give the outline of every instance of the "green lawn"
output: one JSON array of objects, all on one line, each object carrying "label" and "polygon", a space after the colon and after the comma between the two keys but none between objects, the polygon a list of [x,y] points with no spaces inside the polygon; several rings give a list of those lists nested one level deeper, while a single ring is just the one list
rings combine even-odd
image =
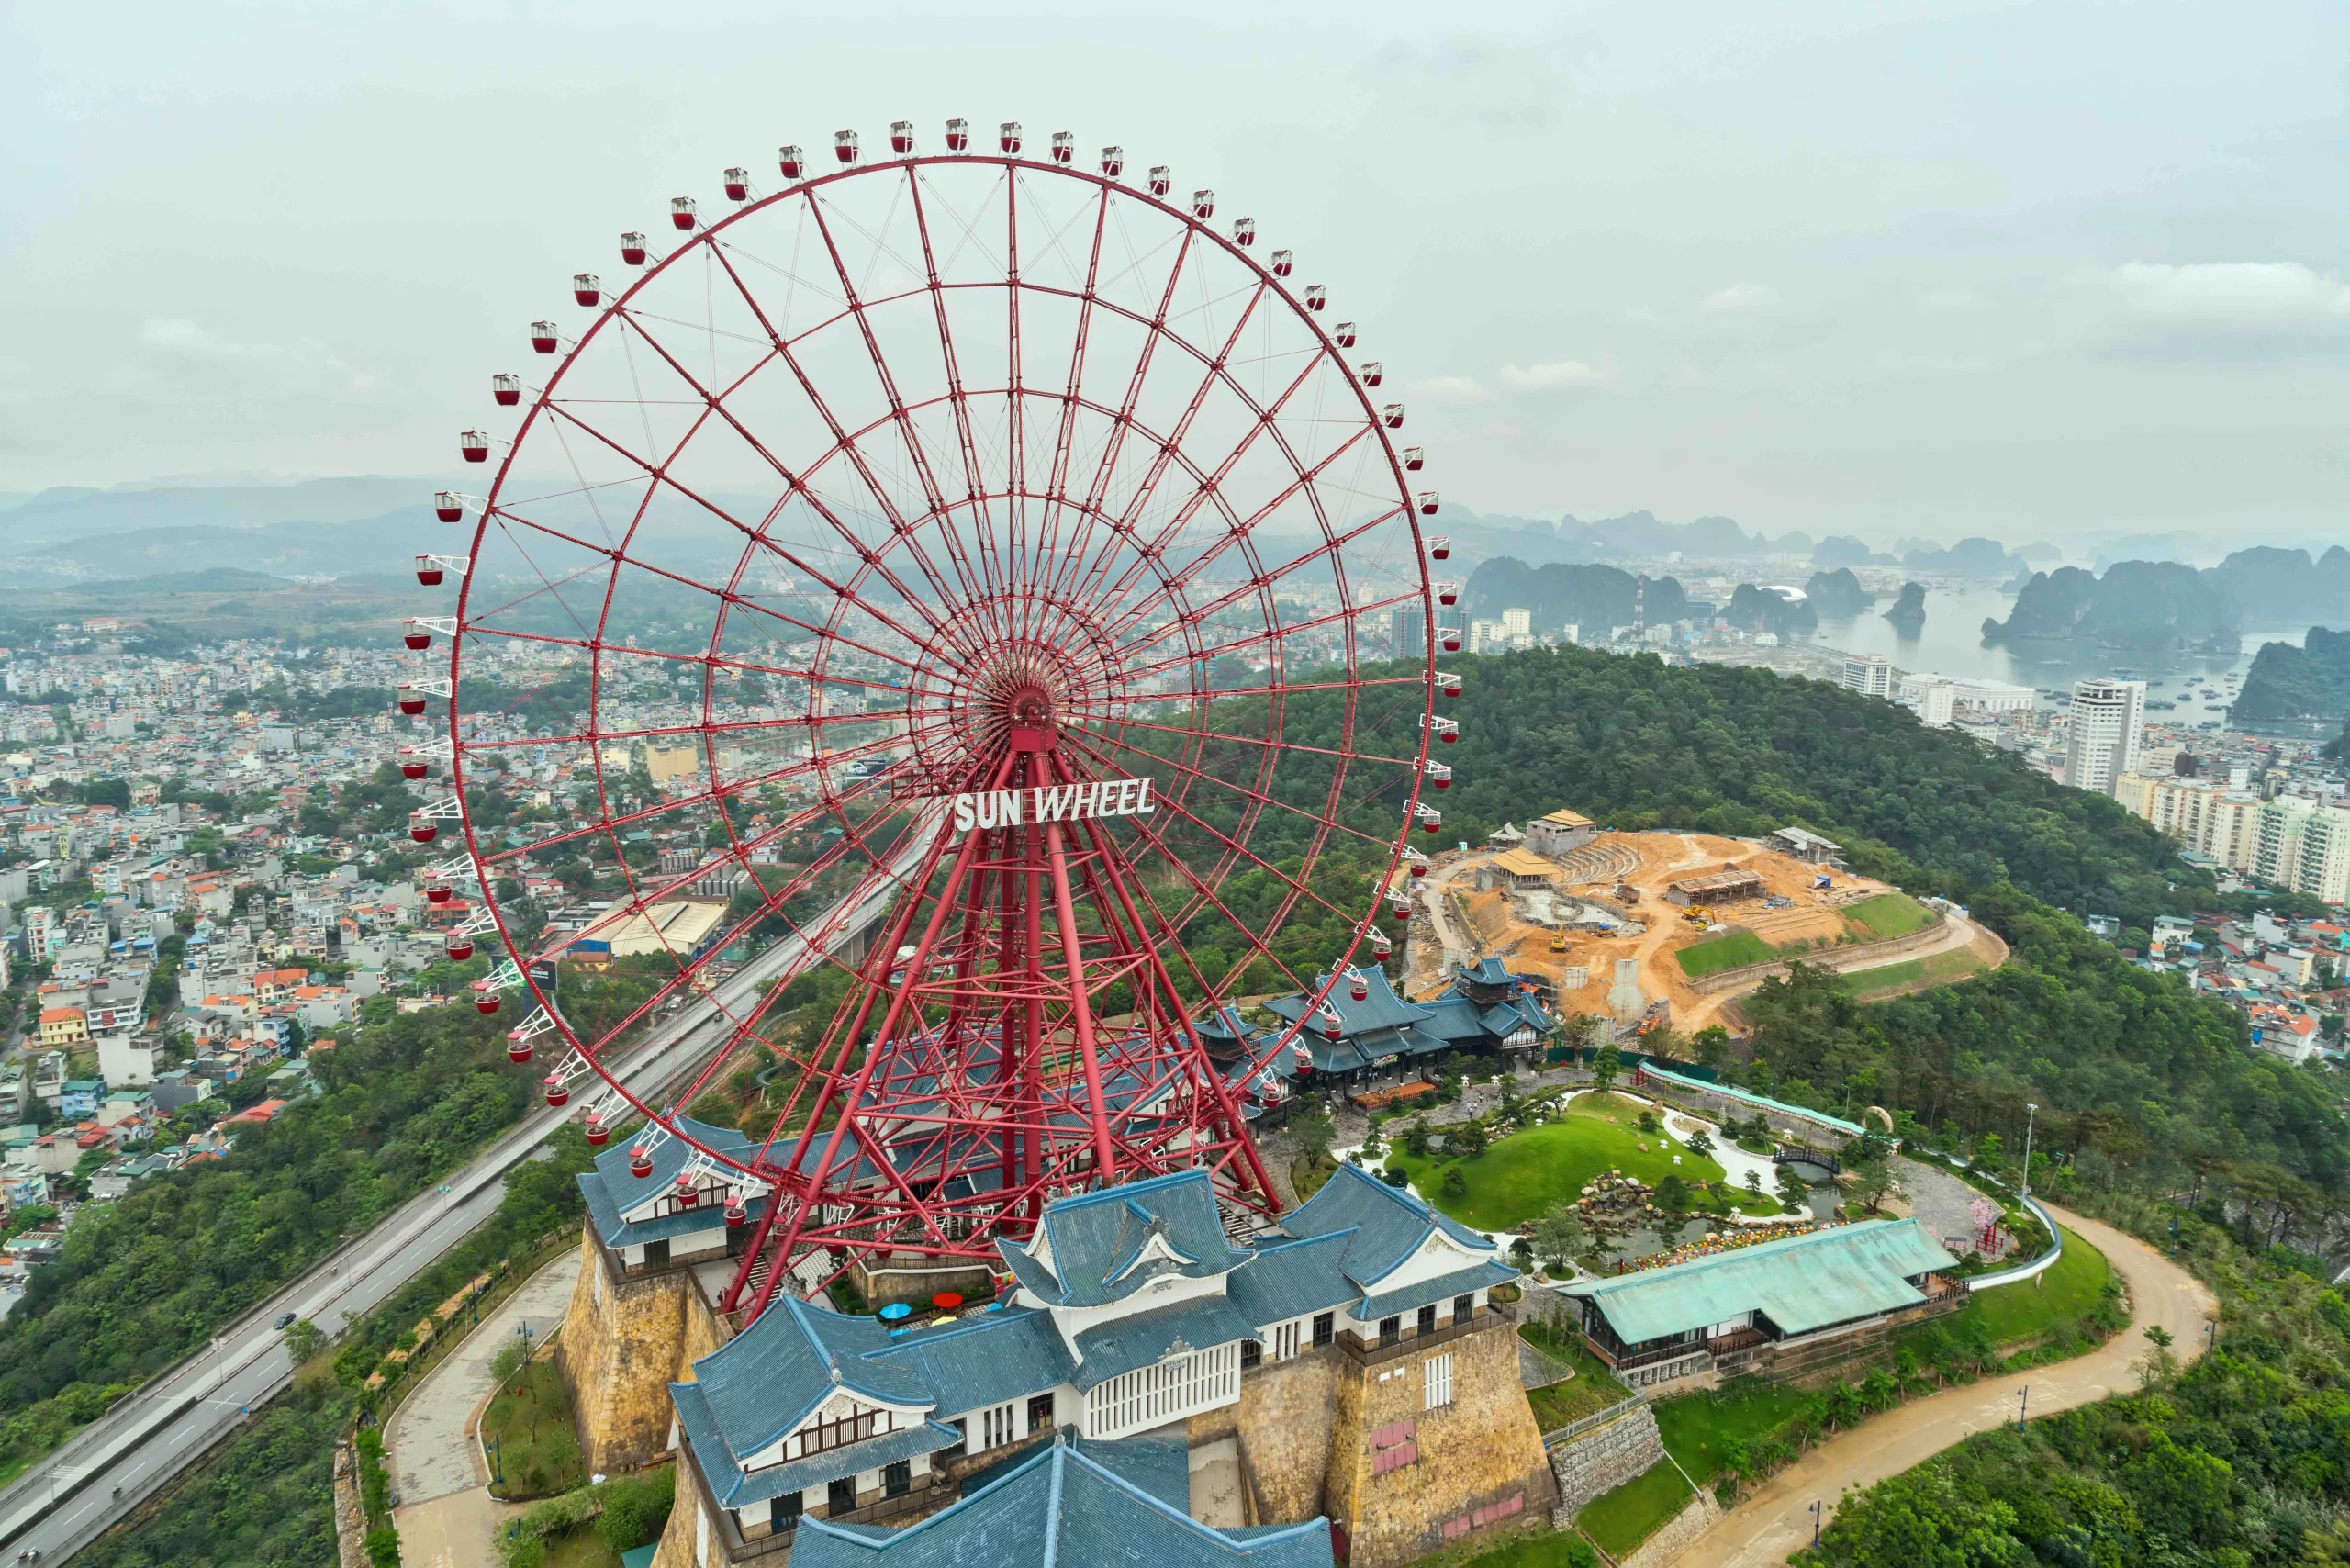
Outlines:
[{"label": "green lawn", "polygon": [[[1535,1217],[1555,1204],[1574,1202],[1584,1185],[1614,1168],[1651,1185],[1673,1173],[1690,1182],[1723,1181],[1723,1168],[1661,1133],[1639,1133],[1635,1123],[1642,1107],[1613,1095],[1579,1097],[1563,1115],[1492,1144],[1484,1153],[1464,1160],[1446,1161],[1439,1154],[1416,1160],[1399,1148],[1390,1154],[1388,1164],[1406,1170],[1418,1193],[1454,1217],[1483,1230],[1506,1230]],[[1447,1165],[1460,1169],[1468,1185],[1464,1197],[1448,1197],[1440,1187]],[[1758,1204],[1740,1187],[1727,1193],[1740,1207],[1755,1213],[1776,1213],[1776,1203]]]},{"label": "green lawn", "polygon": [[543,1568],[620,1568],[621,1556],[602,1541],[591,1523],[546,1539]]},{"label": "green lawn", "polygon": [[505,1484],[492,1487],[493,1495],[514,1499],[551,1496],[587,1484],[588,1478],[576,1430],[572,1403],[562,1376],[550,1360],[539,1360],[527,1367],[519,1396],[511,1384],[502,1386],[485,1411],[480,1427],[486,1451],[489,1439],[498,1439]]},{"label": "green lawn", "polygon": [[1888,891],[1843,908],[1842,915],[1870,941],[1884,941],[1905,935],[1926,926],[1933,920],[1932,911],[1905,894]]},{"label": "green lawn", "polygon": [[1753,1440],[1801,1408],[1807,1395],[1799,1390],[1740,1377],[1718,1390],[1688,1394],[1659,1402],[1653,1407],[1663,1446],[1689,1474],[1702,1484],[1714,1478],[1722,1469],[1721,1447],[1727,1439]]},{"label": "green lawn", "polygon": [[1460,1562],[1458,1568],[1597,1568],[1597,1560],[1585,1541],[1572,1532],[1544,1529],[1517,1536],[1505,1545]]},{"label": "green lawn", "polygon": [[1957,950],[1838,975],[1836,984],[1848,994],[1858,995],[1924,981],[1942,982],[1962,979],[1984,968],[1983,960],[1968,946]]},{"label": "green lawn", "polygon": [[2111,1272],[2109,1263],[2098,1250],[2065,1229],[2064,1251],[2058,1261],[2036,1280],[1991,1289],[1974,1298],[1967,1310],[1976,1315],[1994,1340],[2003,1344],[2035,1338],[2095,1309]]},{"label": "green lawn", "polygon": [[1674,956],[1686,975],[1693,980],[1728,969],[1769,962],[1778,956],[1773,948],[1750,931],[1735,930],[1678,950]]},{"label": "green lawn", "polygon": [[1621,1559],[1679,1511],[1693,1495],[1689,1484],[1669,1458],[1625,1484],[1593,1500],[1575,1516],[1576,1526],[1611,1557]]}]

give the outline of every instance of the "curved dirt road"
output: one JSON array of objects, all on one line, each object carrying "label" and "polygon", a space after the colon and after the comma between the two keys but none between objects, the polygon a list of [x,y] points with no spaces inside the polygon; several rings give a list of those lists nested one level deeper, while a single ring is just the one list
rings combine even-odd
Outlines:
[{"label": "curved dirt road", "polygon": [[[2217,1314],[2214,1298],[2192,1275],[2143,1243],[2102,1224],[2049,1206],[2061,1223],[2101,1249],[2128,1285],[2132,1311],[2131,1326],[2097,1351],[2011,1378],[1991,1378],[1910,1403],[1830,1439],[1772,1479],[1677,1559],[1673,1568],[1759,1568],[1780,1563],[1813,1537],[1812,1502],[1821,1501],[1826,1522],[1846,1487],[1863,1487],[1915,1466],[1973,1433],[2016,1418],[2018,1388],[2028,1384],[2030,1415],[2057,1412],[2138,1386],[2131,1363],[2148,1349],[2143,1330],[2156,1324],[2169,1330],[2181,1361],[2192,1360],[2204,1350],[2204,1325]],[[2026,1282],[2003,1289],[2031,1289]]]}]

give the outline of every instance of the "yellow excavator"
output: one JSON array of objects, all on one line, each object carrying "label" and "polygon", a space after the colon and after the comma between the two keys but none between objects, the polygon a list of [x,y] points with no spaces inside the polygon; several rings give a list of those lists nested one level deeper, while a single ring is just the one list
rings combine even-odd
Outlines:
[{"label": "yellow excavator", "polygon": [[1682,917],[1685,923],[1701,929],[1709,926],[1716,922],[1717,916],[1709,907],[1702,905],[1693,905],[1685,910]]},{"label": "yellow excavator", "polygon": [[1552,953],[1565,953],[1569,948],[1569,932],[1567,927],[1562,924],[1554,931],[1549,946]]}]

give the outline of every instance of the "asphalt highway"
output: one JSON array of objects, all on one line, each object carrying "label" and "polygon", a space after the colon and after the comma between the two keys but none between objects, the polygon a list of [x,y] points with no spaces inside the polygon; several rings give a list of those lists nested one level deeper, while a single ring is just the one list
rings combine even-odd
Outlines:
[{"label": "asphalt highway", "polygon": [[[216,1337],[215,1342],[129,1396],[0,1493],[0,1563],[36,1551],[41,1562],[61,1562],[210,1449],[290,1383],[292,1366],[275,1322],[289,1312],[335,1334],[414,1277],[494,1211],[503,1193],[505,1175],[581,1107],[577,1102],[560,1110],[541,1109],[436,1190],[420,1195]],[[737,974],[715,985],[712,1000],[692,1002],[624,1058],[621,1075],[631,1090],[648,1099],[696,1067],[727,1035],[718,1008],[740,1008],[761,981],[802,959],[806,944],[796,935],[756,955]],[[866,918],[885,912],[896,890],[885,882],[867,899]],[[867,924],[854,917],[842,929],[844,938]]]}]

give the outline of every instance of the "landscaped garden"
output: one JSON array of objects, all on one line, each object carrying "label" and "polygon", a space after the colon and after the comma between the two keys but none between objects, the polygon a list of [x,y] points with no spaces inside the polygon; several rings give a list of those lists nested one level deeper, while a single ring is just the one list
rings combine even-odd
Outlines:
[{"label": "landscaped garden", "polygon": [[1972,1299],[1964,1314],[1977,1316],[1993,1342],[2008,1346],[2036,1339],[2094,1313],[2105,1298],[2112,1269],[2103,1254],[2069,1230],[2064,1231],[2064,1250],[2056,1262],[2036,1279],[1986,1290]]},{"label": "landscaped garden", "polygon": [[1576,1420],[1623,1401],[1630,1393],[1587,1346],[1578,1331],[1537,1320],[1520,1324],[1519,1333],[1528,1343],[1553,1359],[1572,1366],[1576,1373],[1572,1379],[1527,1391],[1539,1430],[1553,1432]]},{"label": "landscaped garden", "polygon": [[552,1360],[542,1357],[502,1383],[482,1417],[480,1430],[485,1452],[494,1452],[504,1481],[490,1487],[494,1495],[512,1499],[551,1496],[584,1485],[588,1479],[578,1440],[570,1393]]},{"label": "landscaped garden", "polygon": [[[1469,1157],[1449,1159],[1442,1149],[1419,1157],[1398,1146],[1388,1157],[1388,1165],[1404,1170],[1417,1192],[1452,1217],[1486,1231],[1510,1230],[1560,1204],[1572,1205],[1593,1180],[1615,1170],[1653,1186],[1673,1176],[1690,1185],[1709,1182],[1723,1204],[1753,1214],[1776,1214],[1780,1205],[1724,1181],[1724,1169],[1662,1132],[1644,1132],[1638,1118],[1651,1108],[1620,1096],[1584,1093],[1547,1121],[1516,1133]],[[1460,1175],[1457,1186],[1449,1177],[1453,1170]]]}]

